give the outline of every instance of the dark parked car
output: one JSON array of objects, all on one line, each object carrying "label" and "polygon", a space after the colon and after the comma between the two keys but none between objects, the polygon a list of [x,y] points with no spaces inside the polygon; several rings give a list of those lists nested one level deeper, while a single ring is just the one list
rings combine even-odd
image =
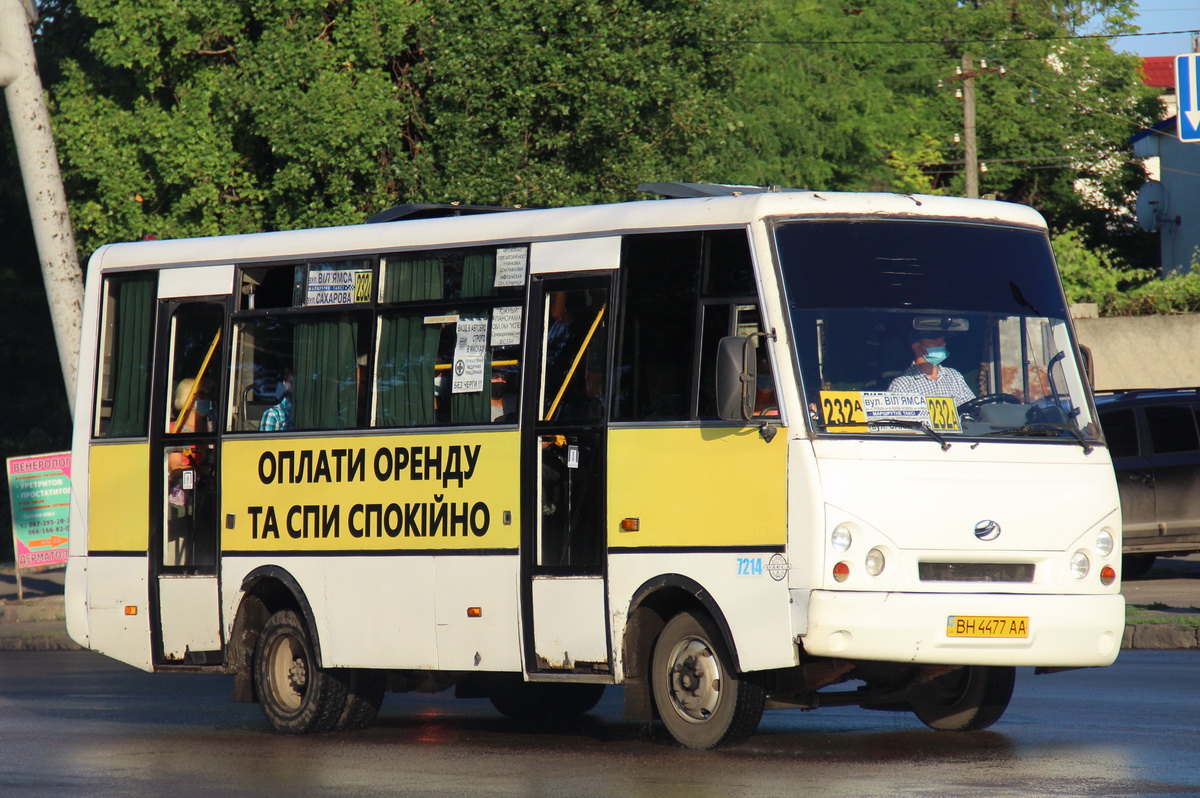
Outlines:
[{"label": "dark parked car", "polygon": [[1138,390],[1096,393],[1096,404],[1115,467],[1123,515],[1124,579],[1134,579],[1144,575],[1158,556],[1186,555],[1200,550],[1200,429],[1196,418],[1200,408],[1200,389]]}]

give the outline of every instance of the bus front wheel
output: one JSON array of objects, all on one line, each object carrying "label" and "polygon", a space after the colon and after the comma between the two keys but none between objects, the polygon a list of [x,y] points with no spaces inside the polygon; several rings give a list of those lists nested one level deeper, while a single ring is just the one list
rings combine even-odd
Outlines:
[{"label": "bus front wheel", "polygon": [[986,729],[999,720],[1006,710],[1012,695],[1015,681],[1015,668],[1006,666],[964,666],[921,685],[910,702],[910,708],[918,719],[931,728],[946,731],[966,731]]},{"label": "bus front wheel", "polygon": [[268,619],[256,644],[254,663],[254,674],[259,701],[265,715],[273,727],[281,732],[297,734],[328,731],[337,726],[347,705],[348,684],[341,673],[318,667],[306,623],[292,610],[280,610]]},{"label": "bus front wheel", "polygon": [[734,668],[732,659],[716,626],[706,615],[682,611],[667,622],[654,646],[651,681],[653,696],[658,713],[669,733],[683,746],[695,749],[704,749],[741,742],[748,738],[758,726],[765,703],[765,693],[760,686],[739,677]]}]

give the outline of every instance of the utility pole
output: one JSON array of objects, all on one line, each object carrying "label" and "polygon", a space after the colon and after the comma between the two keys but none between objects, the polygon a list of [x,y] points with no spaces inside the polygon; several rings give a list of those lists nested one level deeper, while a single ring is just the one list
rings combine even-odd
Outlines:
[{"label": "utility pole", "polygon": [[33,0],[0,0],[0,83],[3,87],[37,248],[70,410],[73,416],[83,300],[83,282],[42,84],[37,70],[31,27],[36,18]]},{"label": "utility pole", "polygon": [[[986,60],[982,60],[976,69],[973,57],[968,54],[963,54],[952,81],[962,81],[962,86],[956,90],[956,96],[963,100],[963,132],[965,196],[978,199],[980,166],[978,159],[978,148],[976,134],[976,94],[975,77],[985,73],[1005,74],[1005,66],[987,68]],[[945,85],[943,81],[938,81],[938,87]]]},{"label": "utility pole", "polygon": [[979,198],[979,181],[978,152],[976,138],[975,75],[973,58],[965,53],[961,58],[961,65],[963,101],[963,130],[965,193],[968,198]]}]

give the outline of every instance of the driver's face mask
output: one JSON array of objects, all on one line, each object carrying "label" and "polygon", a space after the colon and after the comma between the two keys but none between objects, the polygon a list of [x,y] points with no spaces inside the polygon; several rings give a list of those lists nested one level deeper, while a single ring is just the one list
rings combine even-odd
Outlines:
[{"label": "driver's face mask", "polygon": [[948,354],[947,350],[945,346],[926,347],[924,357],[926,361],[932,365],[937,366],[947,358]]}]

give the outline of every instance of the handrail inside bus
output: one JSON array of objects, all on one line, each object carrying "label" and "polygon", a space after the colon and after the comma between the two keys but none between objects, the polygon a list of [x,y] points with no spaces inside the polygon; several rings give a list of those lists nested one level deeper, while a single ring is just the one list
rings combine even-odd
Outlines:
[{"label": "handrail inside bus", "polygon": [[[519,361],[515,359],[509,360],[495,360],[491,361],[491,366],[495,368],[513,366],[517,365]],[[445,371],[450,370],[453,366],[453,364],[448,363],[446,364],[436,364],[434,368],[437,371]]]},{"label": "handrail inside bus", "polygon": [[190,389],[187,397],[171,429],[172,434],[178,433],[188,412],[192,406],[205,374],[219,341],[222,331],[218,329]]},{"label": "handrail inside bus", "polygon": [[546,415],[542,420],[547,421],[552,420],[566,389],[575,373],[580,362],[602,319],[607,307],[606,304],[601,306],[576,355]]}]

